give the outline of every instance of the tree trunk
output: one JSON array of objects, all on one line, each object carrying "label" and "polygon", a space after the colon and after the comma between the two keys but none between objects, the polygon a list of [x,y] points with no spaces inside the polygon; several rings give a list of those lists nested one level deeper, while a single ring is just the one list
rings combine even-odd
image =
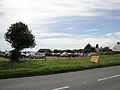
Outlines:
[{"label": "tree trunk", "polygon": [[20,56],[20,50],[19,49],[16,49],[12,50],[10,58],[11,61],[18,61]]}]

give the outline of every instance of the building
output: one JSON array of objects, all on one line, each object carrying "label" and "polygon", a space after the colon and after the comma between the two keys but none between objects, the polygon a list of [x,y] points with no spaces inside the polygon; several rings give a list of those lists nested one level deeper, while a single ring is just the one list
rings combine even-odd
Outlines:
[{"label": "building", "polygon": [[116,45],[112,48],[112,52],[113,51],[119,52],[120,50],[120,42],[117,42],[117,45]]}]

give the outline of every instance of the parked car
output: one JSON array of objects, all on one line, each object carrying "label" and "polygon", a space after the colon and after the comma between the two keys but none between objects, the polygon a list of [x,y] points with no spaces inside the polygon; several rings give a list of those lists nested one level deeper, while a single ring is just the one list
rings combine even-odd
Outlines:
[{"label": "parked car", "polygon": [[0,53],[0,57],[5,57],[5,53]]},{"label": "parked car", "polygon": [[39,58],[46,59],[46,57],[45,53],[34,53],[36,54],[31,54],[30,57],[33,58]]},{"label": "parked car", "polygon": [[21,52],[21,58],[29,58],[31,54],[29,53],[27,53]]},{"label": "parked car", "polygon": [[72,53],[62,52],[64,53],[60,54],[61,57],[72,57]]}]

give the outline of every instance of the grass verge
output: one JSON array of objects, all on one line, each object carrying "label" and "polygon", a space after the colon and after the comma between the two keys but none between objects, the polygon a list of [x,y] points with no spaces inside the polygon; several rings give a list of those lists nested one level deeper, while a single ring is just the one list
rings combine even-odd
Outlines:
[{"label": "grass verge", "polygon": [[39,59],[29,60],[25,59],[27,60],[22,60],[18,62],[11,62],[6,59],[2,58],[0,58],[0,79],[12,78],[23,77],[31,76],[42,75],[54,74],[66,72],[76,71],[95,68],[102,67],[104,67],[116,65],[120,65],[120,56],[100,56],[99,62],[97,63],[91,63],[90,61],[90,57],[84,57],[70,58],[72,59],[68,58],[62,58],[58,60],[59,59],[51,57],[47,58],[47,61],[43,61]]}]

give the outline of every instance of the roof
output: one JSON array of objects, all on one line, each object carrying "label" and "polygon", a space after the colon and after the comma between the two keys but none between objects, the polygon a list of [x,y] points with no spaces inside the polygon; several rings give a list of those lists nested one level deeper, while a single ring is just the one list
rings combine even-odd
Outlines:
[{"label": "roof", "polygon": [[112,51],[120,51],[120,44],[118,44],[116,45],[112,48]]}]

